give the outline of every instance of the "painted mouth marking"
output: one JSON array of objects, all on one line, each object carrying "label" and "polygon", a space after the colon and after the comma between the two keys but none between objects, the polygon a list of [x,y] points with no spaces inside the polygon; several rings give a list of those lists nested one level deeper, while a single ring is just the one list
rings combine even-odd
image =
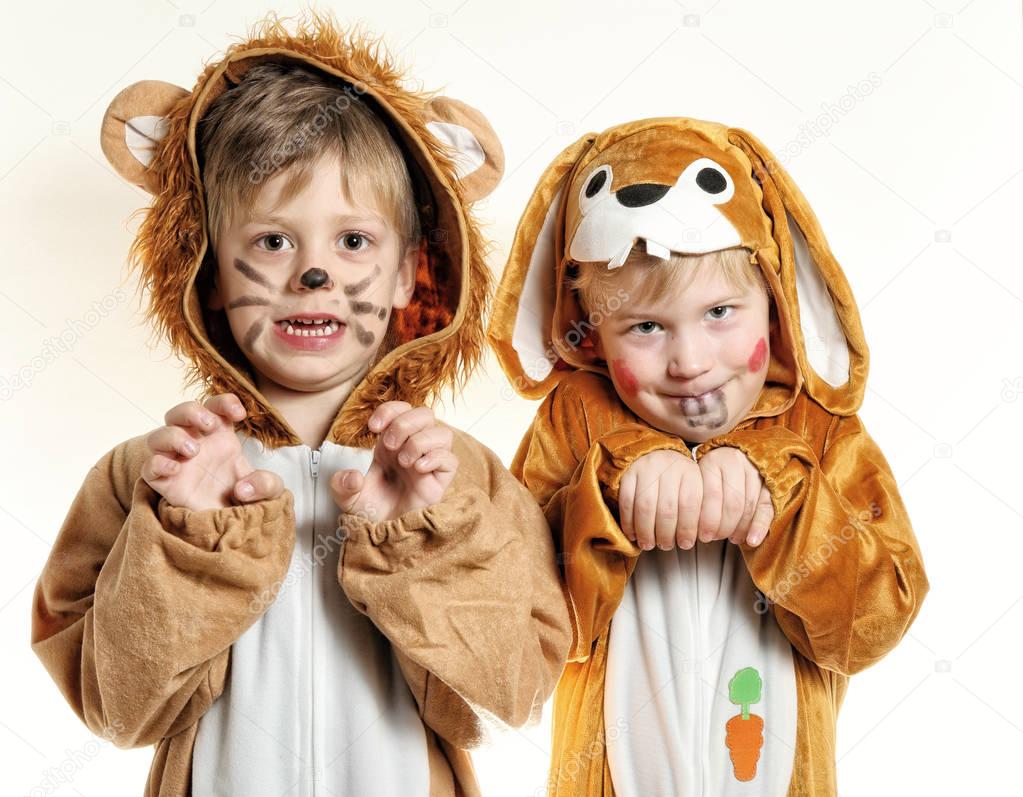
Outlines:
[{"label": "painted mouth marking", "polygon": [[703,426],[713,429],[719,428],[727,422],[728,412],[724,392],[720,387],[708,393],[695,397],[683,397],[679,399],[679,405],[688,425],[692,428]]}]

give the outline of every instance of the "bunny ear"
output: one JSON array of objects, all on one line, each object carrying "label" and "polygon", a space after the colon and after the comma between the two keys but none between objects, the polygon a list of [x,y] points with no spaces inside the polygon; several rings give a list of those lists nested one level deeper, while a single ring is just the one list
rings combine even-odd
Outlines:
[{"label": "bunny ear", "polygon": [[517,392],[527,398],[542,398],[555,386],[562,372],[555,369],[558,357],[552,342],[552,331],[557,293],[557,278],[563,250],[565,191],[577,163],[590,148],[596,135],[588,134],[567,148],[546,168],[529,200],[516,230],[511,249],[497,292],[488,331],[488,337],[506,374]]},{"label": "bunny ear", "polygon": [[108,160],[118,174],[131,184],[136,185],[153,194],[160,192],[148,168],[154,157],[160,141],[167,133],[167,116],[175,104],[190,93],[183,88],[162,81],[148,80],[132,84],[116,95],[105,112],[101,130],[101,147]]},{"label": "bunny ear", "polygon": [[483,114],[471,106],[452,98],[440,96],[433,99],[427,105],[426,126],[441,143],[453,150],[458,180],[462,186],[466,199],[471,202],[483,198],[492,192],[501,179],[504,169],[504,156],[502,147],[495,132]]},{"label": "bunny ear", "polygon": [[759,140],[745,130],[731,130],[729,139],[746,152],[754,166],[754,172],[763,189],[764,208],[773,221],[774,236],[781,258],[780,282],[791,316],[797,325],[792,338],[799,343],[796,354],[807,390],[814,400],[834,414],[847,415],[856,412],[862,402],[869,362],[869,355],[857,306],[847,279],[833,255],[816,217],[805,198],[783,167]]}]

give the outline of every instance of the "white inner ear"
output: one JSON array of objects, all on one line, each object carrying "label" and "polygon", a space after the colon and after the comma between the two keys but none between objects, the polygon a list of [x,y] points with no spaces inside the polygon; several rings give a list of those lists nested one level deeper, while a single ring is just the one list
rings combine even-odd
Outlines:
[{"label": "white inner ear", "polygon": [[797,292],[801,327],[808,361],[818,376],[834,388],[848,383],[850,358],[847,341],[839,320],[828,288],[810,254],[806,240],[800,228],[790,214],[786,213],[793,243]]},{"label": "white inner ear", "polygon": [[456,151],[455,162],[457,179],[462,179],[474,172],[485,163],[486,157],[483,149],[475,135],[468,129],[458,124],[436,121],[430,121],[426,126],[439,140]]},{"label": "white inner ear", "polygon": [[168,123],[165,116],[145,115],[130,118],[125,124],[125,142],[130,153],[144,166],[148,167],[155,156],[157,143],[165,137],[168,131]]},{"label": "white inner ear", "polygon": [[519,299],[512,339],[512,345],[518,356],[523,371],[533,382],[540,382],[550,374],[554,367],[548,355],[554,356],[545,332],[546,322],[553,318],[555,297],[554,277],[557,260],[555,252],[555,227],[564,189],[564,182],[552,200],[534,246],[528,269]]}]

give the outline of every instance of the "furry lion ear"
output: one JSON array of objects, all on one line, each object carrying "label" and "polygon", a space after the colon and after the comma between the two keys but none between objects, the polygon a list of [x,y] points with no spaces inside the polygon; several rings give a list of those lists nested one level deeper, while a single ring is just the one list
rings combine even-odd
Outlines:
[{"label": "furry lion ear", "polygon": [[110,164],[121,177],[151,194],[156,194],[160,190],[148,168],[154,157],[160,141],[167,133],[167,115],[178,102],[190,93],[183,88],[163,81],[147,80],[134,83],[116,95],[105,112],[101,130],[101,147]]},{"label": "furry lion ear", "polygon": [[483,114],[471,106],[452,98],[440,96],[433,99],[428,103],[425,115],[427,129],[444,145],[452,150],[458,180],[468,201],[476,201],[490,194],[500,181],[504,171],[504,153],[497,135]]},{"label": "furry lion ear", "polygon": [[802,193],[780,163],[762,143],[747,131],[732,128],[729,138],[749,156],[762,189],[764,208],[773,221],[774,235],[781,258],[780,284],[795,322],[794,339],[801,342],[796,352],[806,388],[813,399],[834,414],[851,414],[859,408],[865,391],[869,354],[859,314],[851,288],[829,246],[819,222]]}]

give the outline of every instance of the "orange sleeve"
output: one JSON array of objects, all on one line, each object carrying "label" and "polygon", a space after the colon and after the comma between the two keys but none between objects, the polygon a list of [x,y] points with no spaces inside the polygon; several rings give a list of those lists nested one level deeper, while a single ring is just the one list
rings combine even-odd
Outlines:
[{"label": "orange sleeve", "polygon": [[775,515],[767,537],[756,548],[740,545],[752,579],[770,605],[782,630],[799,652],[822,667],[849,676],[878,661],[899,642],[918,613],[929,587],[918,544],[888,462],[857,416],[829,416],[828,428],[819,431],[828,440],[820,460],[805,438],[783,425],[735,430],[705,443],[697,452],[700,459],[716,447],[731,446],[740,449],[757,468],[770,492]]},{"label": "orange sleeve", "polygon": [[563,575],[569,593],[574,635],[570,661],[586,661],[594,642],[610,622],[626,580],[626,561],[637,557],[641,550],[622,533],[616,516],[618,485],[626,469],[641,455],[666,448],[690,456],[687,447],[679,438],[650,428],[622,409],[609,383],[598,375],[579,373],[565,379],[542,403],[512,462],[512,472],[531,492],[544,510],[554,536]]}]

